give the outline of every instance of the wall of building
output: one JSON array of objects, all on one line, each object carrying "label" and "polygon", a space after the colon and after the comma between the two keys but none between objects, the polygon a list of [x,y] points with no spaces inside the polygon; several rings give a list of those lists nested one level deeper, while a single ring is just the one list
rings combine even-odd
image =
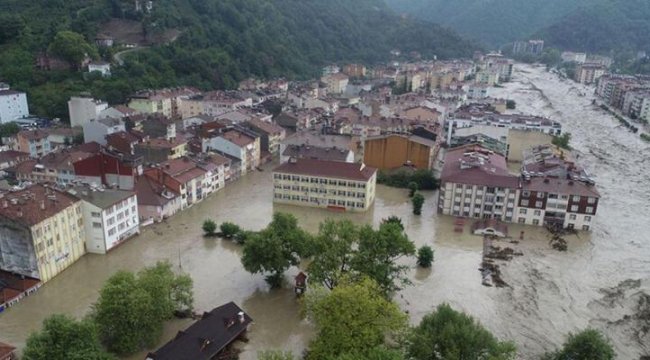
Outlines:
[{"label": "wall of building", "polygon": [[0,94],[0,123],[6,123],[14,120],[19,118],[23,118],[29,116],[29,112],[26,94],[24,93],[17,93],[12,92],[5,94]]},{"label": "wall of building", "polygon": [[407,138],[399,136],[391,136],[387,138],[366,140],[364,150],[364,163],[369,166],[384,170],[398,168],[410,161],[412,165],[419,169],[428,169],[429,167],[432,149],[428,146],[411,141]]},{"label": "wall of building", "polygon": [[38,263],[30,230],[22,225],[16,223],[6,218],[0,217],[0,269],[32,277],[39,278]]},{"label": "wall of building", "polygon": [[100,113],[108,108],[108,103],[98,102],[91,98],[86,98],[72,97],[68,102],[69,115],[70,119],[70,125],[73,127],[78,126],[82,126],[87,123],[92,119],[96,119]]},{"label": "wall of building", "polygon": [[438,210],[441,213],[446,215],[468,217],[479,219],[496,218],[508,222],[512,222],[515,217],[518,197],[518,190],[506,188],[492,188],[480,185],[470,185],[454,183],[444,183],[441,188],[439,197]]},{"label": "wall of building", "polygon": [[274,202],[302,206],[325,208],[343,209],[353,212],[365,211],[374,203],[376,187],[376,174],[366,182],[324,177],[315,177],[278,173],[274,173]]}]

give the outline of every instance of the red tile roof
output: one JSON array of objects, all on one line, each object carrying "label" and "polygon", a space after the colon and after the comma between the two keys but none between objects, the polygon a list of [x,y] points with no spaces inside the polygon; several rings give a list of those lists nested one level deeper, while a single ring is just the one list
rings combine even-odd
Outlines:
[{"label": "red tile roof", "polygon": [[246,146],[255,142],[255,139],[246,135],[241,132],[235,130],[231,130],[223,133],[221,136],[225,139],[241,147]]},{"label": "red tile roof", "polygon": [[24,138],[28,140],[37,140],[44,139],[48,137],[48,133],[42,130],[38,129],[33,129],[35,130],[23,130],[18,133],[17,136]]},{"label": "red tile roof", "polygon": [[308,159],[295,159],[281,165],[273,170],[274,172],[292,174],[331,178],[344,179],[359,181],[369,181],[378,170],[374,168],[365,166],[364,164]]}]

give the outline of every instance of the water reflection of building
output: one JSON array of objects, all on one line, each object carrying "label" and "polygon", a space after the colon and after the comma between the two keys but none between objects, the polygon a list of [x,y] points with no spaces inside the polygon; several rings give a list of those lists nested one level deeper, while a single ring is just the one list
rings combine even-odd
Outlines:
[{"label": "water reflection of building", "polygon": [[273,178],[274,186],[274,202],[295,205],[325,208],[348,211],[365,211],[373,204],[375,196],[376,179],[377,169],[365,166],[364,164],[306,159],[292,159],[281,165],[274,170]]},{"label": "water reflection of building", "polygon": [[441,179],[441,187],[438,205],[438,212],[448,215],[480,219],[498,219],[502,221],[533,225],[546,225],[571,229],[590,230],[596,213],[600,196],[588,174],[574,163],[563,158],[564,154],[558,154],[549,146],[538,146],[525,153],[521,176],[516,176],[509,173],[505,157],[478,145],[471,144],[451,150],[446,154]]}]

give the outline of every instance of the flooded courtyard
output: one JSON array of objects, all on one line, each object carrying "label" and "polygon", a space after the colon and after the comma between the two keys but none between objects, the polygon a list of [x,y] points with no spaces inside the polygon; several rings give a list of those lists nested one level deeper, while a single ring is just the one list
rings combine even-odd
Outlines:
[{"label": "flooded courtyard", "polygon": [[[236,223],[246,229],[259,230],[270,221],[273,211],[294,213],[302,226],[315,233],[319,223],[328,218],[348,218],[358,223],[376,224],[393,214],[402,218],[409,236],[418,245],[431,245],[436,252],[432,270],[416,269],[414,259],[410,259],[412,284],[395,297],[414,323],[444,301],[476,317],[500,338],[516,341],[521,358],[530,359],[560,344],[567,333],[590,326],[603,331],[611,339],[621,359],[635,359],[650,352],[650,334],[641,332],[642,319],[637,316],[639,304],[650,302],[650,194],[646,188],[650,181],[650,173],[645,166],[650,152],[650,146],[622,127],[611,117],[591,105],[591,98],[578,95],[587,89],[559,79],[539,68],[518,67],[514,81],[497,91],[500,96],[515,99],[518,111],[546,116],[562,123],[565,130],[573,134],[572,144],[581,163],[595,176],[602,198],[593,234],[582,233],[570,239],[567,253],[552,250],[542,229],[511,224],[508,231],[516,237],[524,230],[524,241],[511,246],[525,255],[502,263],[503,278],[511,287],[499,288],[482,286],[480,271],[482,239],[469,235],[469,221],[463,233],[454,232],[454,219],[435,214],[437,192],[425,192],[426,202],[421,216],[413,216],[407,191],[379,186],[374,207],[365,214],[339,214],[317,209],[272,205],[272,176],[269,170],[247,175],[209,199],[163,223],[145,229],[143,233],[105,256],[88,255],[29,297],[0,316],[0,340],[22,347],[29,333],[39,329],[43,319],[55,312],[81,317],[89,312],[104,281],[117,270],[136,270],[160,260],[167,260],[191,275],[194,281],[196,311],[206,311],[229,301],[235,301],[247,311],[255,321],[242,355],[242,359],[254,359],[258,350],[285,349],[300,353],[309,340],[313,328],[299,316],[299,305],[291,289],[270,291],[261,276],[248,274],[240,264],[240,247],[228,241],[202,237],[201,222],[208,218]],[[167,324],[162,344],[190,322],[177,320]],[[145,351],[130,358],[144,359]],[[287,279],[298,270],[293,268],[287,275]]]}]

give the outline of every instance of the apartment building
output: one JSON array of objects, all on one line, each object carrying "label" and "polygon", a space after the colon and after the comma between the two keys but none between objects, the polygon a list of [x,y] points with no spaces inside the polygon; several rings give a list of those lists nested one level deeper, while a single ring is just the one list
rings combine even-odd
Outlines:
[{"label": "apartment building", "polygon": [[29,153],[32,158],[38,158],[52,151],[53,149],[49,140],[49,134],[43,130],[37,129],[32,130],[23,130],[16,134],[16,141],[14,150],[22,152]]},{"label": "apartment building", "polygon": [[148,177],[158,184],[165,187],[171,191],[180,195],[180,209],[182,210],[189,207],[202,200],[207,196],[204,186],[204,181],[207,171],[201,168],[194,162],[185,156],[184,158],[171,160],[161,163],[159,167],[150,168],[144,171],[144,175]]},{"label": "apartment building", "polygon": [[645,120],[646,122],[650,121],[650,90],[633,90],[625,93],[622,111],[625,115],[635,119]]},{"label": "apartment building", "polygon": [[82,200],[82,208],[84,221],[86,249],[88,253],[104,254],[133,236],[139,233],[139,223],[137,195],[131,191],[115,190],[94,186],[77,186],[68,190],[68,193]]},{"label": "apartment building", "polygon": [[330,94],[342,94],[345,90],[349,82],[349,77],[344,74],[340,72],[321,77],[321,81],[326,84],[327,88],[327,92]]},{"label": "apartment building", "polygon": [[524,162],[520,176],[512,175],[508,170],[505,157],[477,145],[467,145],[449,151],[444,158],[445,163],[441,177],[441,186],[438,204],[438,212],[447,215],[479,219],[497,219],[503,221],[538,226],[549,226],[587,231],[591,230],[596,213],[600,197],[594,183],[583,169],[553,153],[549,146],[541,146],[530,149],[531,153]]},{"label": "apartment building", "polygon": [[410,166],[420,169],[431,169],[437,156],[440,144],[434,140],[429,139],[414,135],[404,135],[392,134],[366,138],[364,142],[364,163],[382,170],[394,169],[404,166]]},{"label": "apartment building", "polygon": [[273,122],[267,122],[256,118],[252,118],[243,125],[260,135],[260,143],[261,151],[269,153],[275,156],[279,155],[281,143],[286,138],[286,130],[279,125]]},{"label": "apartment building", "polygon": [[114,118],[102,118],[98,119],[91,119],[87,122],[83,124],[84,142],[96,142],[102,145],[106,145],[107,143],[106,137],[111,134],[126,131],[125,123],[122,119]]},{"label": "apartment building", "polygon": [[11,90],[6,86],[0,86],[0,123],[4,124],[12,121],[29,116],[29,112],[26,94],[27,93]]},{"label": "apartment building", "polygon": [[479,146],[469,145],[448,151],[444,160],[444,165],[441,176],[441,185],[439,193],[438,212],[447,215],[480,219],[496,219],[506,222],[513,222],[516,211],[519,181],[518,177],[509,173],[505,157]]},{"label": "apartment building", "polygon": [[293,159],[288,162],[279,166],[273,171],[274,185],[274,202],[284,204],[314,207],[353,212],[365,211],[374,203],[377,170],[363,164],[309,159]]},{"label": "apartment building", "polygon": [[576,67],[574,80],[579,83],[584,84],[593,84],[602,76],[606,73],[606,67],[602,65],[596,64],[590,64],[580,64]]},{"label": "apartment building", "polygon": [[23,190],[7,194],[0,200],[0,269],[38,279],[42,282],[48,281],[71,265],[85,254],[85,233],[81,200],[71,195],[39,184],[37,184]]},{"label": "apartment building", "polygon": [[68,102],[68,106],[70,122],[70,127],[82,126],[91,120],[98,118],[101,112],[109,108],[106,102],[87,97],[71,97]]},{"label": "apartment building", "polygon": [[215,151],[232,156],[240,160],[241,164],[242,175],[257,168],[260,163],[261,149],[260,136],[249,131],[239,128],[229,128],[222,132],[219,136],[203,139],[202,144],[202,152]]}]

